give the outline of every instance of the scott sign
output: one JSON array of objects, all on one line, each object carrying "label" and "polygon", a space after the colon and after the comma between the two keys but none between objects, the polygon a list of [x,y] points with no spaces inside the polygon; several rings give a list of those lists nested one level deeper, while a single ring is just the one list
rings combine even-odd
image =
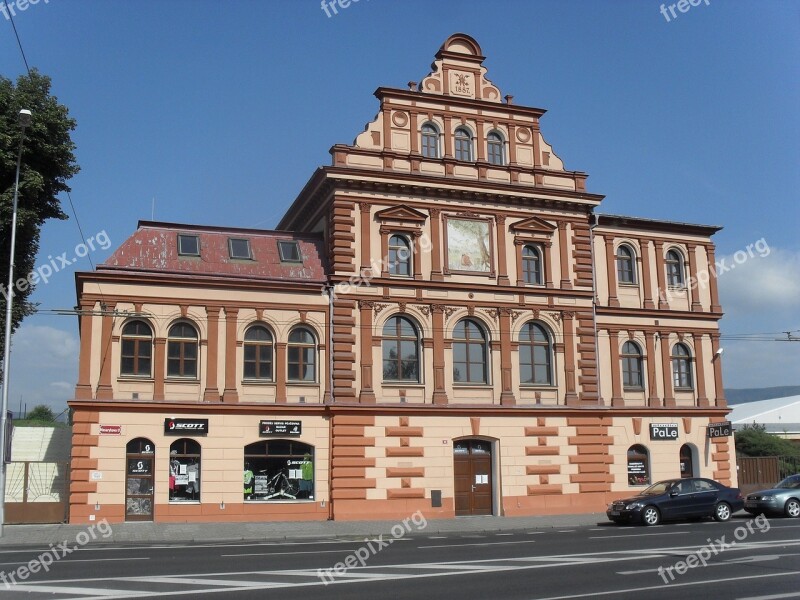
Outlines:
[{"label": "scott sign", "polygon": [[179,419],[167,418],[164,422],[164,435],[181,435],[185,434],[204,435],[208,434],[208,419]]}]

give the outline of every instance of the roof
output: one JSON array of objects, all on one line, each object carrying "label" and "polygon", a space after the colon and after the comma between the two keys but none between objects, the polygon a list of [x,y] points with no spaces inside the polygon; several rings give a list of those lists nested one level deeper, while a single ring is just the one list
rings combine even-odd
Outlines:
[{"label": "roof", "polygon": [[734,405],[730,407],[732,411],[728,417],[732,424],[747,424],[754,423],[766,425],[768,431],[781,432],[786,431],[800,431],[800,395],[771,399]]},{"label": "roof", "polygon": [[670,232],[695,235],[710,236],[722,229],[722,226],[697,224],[662,220],[650,219],[638,217],[627,216],[596,213],[598,220],[598,226],[621,227],[630,227],[642,230],[661,232]]},{"label": "roof", "polygon": [[[140,221],[137,230],[103,263],[97,267],[97,271],[118,271],[147,273],[214,276],[266,280],[287,280],[326,283],[326,269],[323,235],[305,233],[144,221]],[[183,256],[178,253],[178,234],[185,234],[199,238],[200,256]],[[297,241],[301,262],[282,262],[278,247],[278,241]],[[228,239],[248,240],[252,259],[231,258]]]}]

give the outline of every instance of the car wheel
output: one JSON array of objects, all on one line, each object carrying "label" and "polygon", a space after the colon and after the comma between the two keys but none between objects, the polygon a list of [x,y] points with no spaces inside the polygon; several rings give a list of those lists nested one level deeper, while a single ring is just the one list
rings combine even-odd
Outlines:
[{"label": "car wheel", "polygon": [[732,514],[730,505],[725,502],[721,502],[716,505],[714,515],[714,519],[719,522],[724,522],[730,520]]},{"label": "car wheel", "polygon": [[645,525],[649,526],[653,526],[658,524],[661,520],[661,516],[659,511],[656,507],[652,506],[647,506],[642,512],[642,521]]},{"label": "car wheel", "polygon": [[796,499],[792,498],[787,501],[785,505],[784,511],[786,516],[792,518],[796,518],[800,516],[800,502]]}]

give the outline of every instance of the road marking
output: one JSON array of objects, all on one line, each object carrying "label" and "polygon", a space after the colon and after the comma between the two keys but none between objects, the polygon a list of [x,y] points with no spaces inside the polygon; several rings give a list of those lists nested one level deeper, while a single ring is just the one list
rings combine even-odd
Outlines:
[{"label": "road marking", "polygon": [[[775,560],[780,558],[785,555],[764,555],[762,556],[751,556],[738,558],[727,560],[723,560],[711,562],[707,562],[703,567],[714,566],[727,566],[745,563],[762,562]],[[659,573],[659,568],[663,573],[663,566],[655,569],[646,569],[627,571],[618,571],[617,574],[622,575],[629,575],[649,573]],[[692,554],[686,555],[691,557]]]},{"label": "road marking", "polygon": [[511,533],[497,533],[496,536],[512,536],[515,534]]},{"label": "road marking", "polygon": [[739,600],[775,600],[787,598],[796,598],[800,597],[800,592],[796,592],[792,593],[778,594],[773,595],[753,597],[743,598]]},{"label": "road marking", "polygon": [[[87,562],[97,562],[120,561],[149,560],[149,557],[133,557],[131,558],[111,558],[83,559],[63,558],[57,562],[52,563],[54,564],[58,564],[58,562],[68,563]],[[0,563],[0,566],[15,565],[23,565],[31,561],[24,561],[20,562],[16,562]]]},{"label": "road marking", "polygon": [[13,591],[42,593],[73,594],[84,594],[89,597],[83,600],[92,600],[98,597],[116,598],[139,597],[151,596],[152,592],[141,592],[126,590],[120,590],[93,588],[63,587],[44,585],[26,583],[14,585]]},{"label": "road marking", "polygon": [[615,534],[604,536],[589,536],[588,540],[589,539],[610,539],[615,538],[638,537],[647,537],[669,535],[684,535],[690,532],[682,531],[677,532],[646,533],[636,534]]},{"label": "road marking", "polygon": [[[284,552],[254,553],[223,554],[219,557],[233,557],[256,556],[292,555],[305,554],[339,553],[352,551],[358,549],[358,547],[351,548],[341,548],[334,550],[322,550],[306,551]],[[123,560],[122,558],[117,560]]]},{"label": "road marking", "polygon": [[524,541],[500,542],[490,542],[470,544],[458,544],[440,545],[420,546],[416,547],[419,549],[440,548],[454,547],[477,546],[507,545],[514,544],[524,544],[535,543],[535,540],[522,540]]},{"label": "road marking", "polygon": [[560,533],[574,532],[576,530],[572,529],[567,529],[569,530],[558,530],[559,534]]}]

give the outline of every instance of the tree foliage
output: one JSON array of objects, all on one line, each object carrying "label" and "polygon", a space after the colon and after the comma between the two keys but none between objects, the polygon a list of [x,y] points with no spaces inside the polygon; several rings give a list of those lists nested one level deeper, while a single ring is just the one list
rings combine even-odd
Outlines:
[{"label": "tree foliage", "polygon": [[735,445],[737,452],[749,457],[774,456],[800,456],[800,448],[790,441],[766,432],[765,426],[758,424],[747,424],[735,432]]},{"label": "tree foliage", "polygon": [[[66,219],[67,215],[62,211],[58,194],[70,190],[66,182],[79,171],[73,152],[75,146],[70,135],[77,122],[69,116],[68,109],[51,96],[51,79],[33,69],[29,75],[20,76],[15,83],[0,75],[0,269],[0,284],[7,291],[13,199],[17,158],[22,132],[18,124],[18,114],[21,109],[31,110],[33,117],[31,125],[26,128],[21,161],[15,257],[15,281],[26,277],[33,271],[39,246],[41,226],[49,219]],[[24,318],[36,308],[28,301],[33,289],[18,290],[15,285],[12,325],[13,332]],[[0,312],[5,316],[6,306],[6,294],[0,294]],[[0,357],[5,343],[4,327],[0,327]]]},{"label": "tree foliage", "polygon": [[51,422],[55,420],[55,416],[53,410],[49,407],[45,405],[36,405],[27,415],[25,420]]}]

